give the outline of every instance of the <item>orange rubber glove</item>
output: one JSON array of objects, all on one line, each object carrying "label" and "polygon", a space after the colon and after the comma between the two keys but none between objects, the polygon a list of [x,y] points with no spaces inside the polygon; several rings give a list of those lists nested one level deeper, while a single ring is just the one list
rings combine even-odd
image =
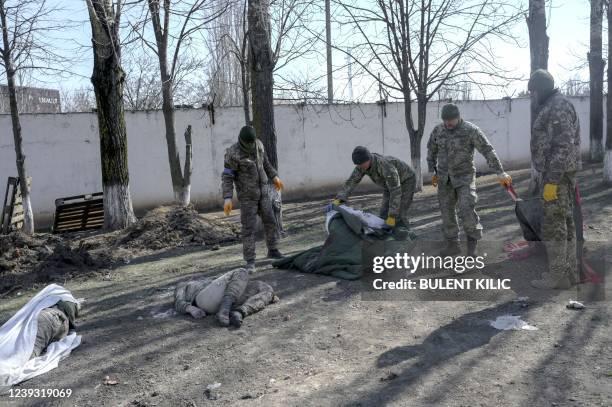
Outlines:
[{"label": "orange rubber glove", "polygon": [[282,190],[284,187],[284,185],[278,176],[273,179],[274,186],[275,184],[275,189],[278,191],[282,191]]},{"label": "orange rubber glove", "polygon": [[225,215],[228,216],[230,215],[233,208],[233,206],[232,199],[228,198],[226,200],[225,198],[223,210]]},{"label": "orange rubber glove", "polygon": [[432,177],[432,182],[431,180],[432,186],[437,187],[438,185],[438,177],[435,173]]}]

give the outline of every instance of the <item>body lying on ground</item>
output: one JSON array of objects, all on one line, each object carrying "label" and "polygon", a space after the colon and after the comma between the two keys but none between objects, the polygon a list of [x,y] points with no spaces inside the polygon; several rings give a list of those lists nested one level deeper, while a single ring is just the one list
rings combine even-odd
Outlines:
[{"label": "body lying on ground", "polygon": [[195,318],[201,318],[209,314],[215,314],[220,325],[240,327],[244,318],[261,310],[270,303],[278,301],[271,286],[265,282],[256,280],[250,281],[247,269],[239,268],[229,272],[214,280],[210,278],[202,278],[197,280],[179,283],[174,292],[174,305],[177,312],[188,314]]},{"label": "body lying on ground", "polygon": [[34,358],[42,355],[50,344],[58,341],[67,336],[69,331],[75,328],[75,321],[78,316],[79,308],[78,303],[61,300],[53,306],[41,310],[37,319],[38,327],[33,350],[30,358]]}]

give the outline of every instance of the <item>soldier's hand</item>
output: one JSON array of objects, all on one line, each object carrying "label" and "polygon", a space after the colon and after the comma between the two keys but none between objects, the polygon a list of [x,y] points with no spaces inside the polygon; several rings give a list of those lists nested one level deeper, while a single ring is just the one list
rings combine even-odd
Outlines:
[{"label": "soldier's hand", "polygon": [[273,182],[277,191],[281,191],[284,187],[284,185],[278,176],[273,179]]},{"label": "soldier's hand", "polygon": [[339,206],[344,202],[340,199],[337,198],[332,201],[332,205],[337,206]]},{"label": "soldier's hand", "polygon": [[193,318],[198,319],[205,317],[206,315],[205,311],[197,307],[190,305],[186,308],[186,310]]},{"label": "soldier's hand", "polygon": [[548,183],[544,185],[543,195],[543,199],[547,202],[552,201],[557,199],[557,184],[554,184]]},{"label": "soldier's hand", "polygon": [[226,198],[224,201],[224,207],[223,207],[225,216],[229,216],[230,215],[233,208],[232,198]]},{"label": "soldier's hand", "polygon": [[500,173],[502,174],[498,174],[498,178],[500,185],[506,188],[507,188],[512,185],[512,179],[510,175],[505,172]]},{"label": "soldier's hand", "polygon": [[439,181],[437,174],[434,174],[432,177],[432,182],[431,180],[432,186],[437,187],[438,185],[438,179]]}]

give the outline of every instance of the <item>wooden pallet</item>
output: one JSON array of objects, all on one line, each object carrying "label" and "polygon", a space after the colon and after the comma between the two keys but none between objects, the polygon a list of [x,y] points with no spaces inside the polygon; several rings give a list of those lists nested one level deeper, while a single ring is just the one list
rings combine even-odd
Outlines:
[{"label": "wooden pallet", "polygon": [[[7,234],[12,231],[22,229],[24,220],[24,211],[22,203],[22,198],[19,179],[18,177],[8,177],[6,190],[0,218],[0,233]],[[31,177],[28,177],[28,186],[31,186]]]},{"label": "wooden pallet", "polygon": [[98,229],[102,228],[104,224],[103,192],[101,192],[85,195],[80,195],[56,199],[55,203],[56,209],[54,216],[53,233],[62,233]]}]

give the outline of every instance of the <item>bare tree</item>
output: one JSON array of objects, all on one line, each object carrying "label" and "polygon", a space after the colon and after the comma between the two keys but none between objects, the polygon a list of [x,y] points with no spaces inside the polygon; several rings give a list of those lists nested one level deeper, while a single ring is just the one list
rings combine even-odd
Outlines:
[{"label": "bare tree", "polygon": [[157,62],[153,58],[146,54],[134,52],[126,59],[124,58],[125,73],[124,96],[125,107],[130,110],[151,110],[162,108],[161,84]]},{"label": "bare tree", "polygon": [[590,79],[589,83],[590,97],[590,161],[595,162],[601,162],[603,158],[603,82],[605,62],[602,57],[602,40],[603,18],[603,0],[590,0],[591,5],[590,20],[590,50],[587,57],[589,63]]},{"label": "bare tree", "polygon": [[[181,0],[174,1],[168,0],[146,0],[147,9],[144,13],[145,17],[132,24],[134,34],[139,37],[143,44],[157,56],[161,83],[162,106],[171,178],[175,202],[185,206],[190,203],[190,174],[185,173],[181,167],[180,157],[178,152],[174,110],[175,100],[175,89],[178,83],[187,76],[203,68],[204,64],[204,59],[197,55],[192,46],[195,39],[195,34],[206,27],[209,22],[215,19],[219,14],[208,14],[209,2],[205,0],[195,0],[191,1]],[[150,39],[148,28],[150,24],[154,40]],[[192,167],[186,163],[185,169]]]},{"label": "bare tree", "polygon": [[52,15],[59,10],[49,6],[46,0],[0,0],[0,27],[2,31],[2,42],[0,48],[0,64],[6,76],[16,157],[17,172],[19,177],[24,211],[24,221],[23,232],[30,234],[34,233],[34,219],[31,201],[30,186],[27,181],[26,158],[23,148],[23,139],[19,113],[16,81],[24,76],[31,76],[32,72],[38,70],[46,73],[55,72],[61,72],[61,64],[67,60],[54,51],[54,47],[49,42],[49,36],[51,32],[58,30],[58,26],[53,20]]},{"label": "bare tree", "polygon": [[61,94],[62,112],[91,112],[94,108],[96,103],[93,89],[82,87],[70,90],[61,89]]},{"label": "bare tree", "polygon": [[325,7],[326,39],[326,52],[327,74],[327,83],[328,103],[331,104],[333,103],[333,74],[332,51],[331,26],[331,0],[325,0]]},{"label": "bare tree", "polygon": [[[526,19],[529,32],[530,56],[530,63],[531,73],[538,69],[548,69],[549,43],[549,38],[546,32],[546,0],[529,0],[529,13]],[[529,194],[534,196],[538,194],[541,188],[542,175],[535,169],[532,162],[531,171],[531,177],[529,189]],[[537,114],[538,102],[534,94],[530,94],[531,118],[531,124],[532,126]]]},{"label": "bare tree", "polygon": [[[480,0],[469,1],[449,0],[423,0],[415,1],[393,0],[377,0],[368,5],[359,1],[337,0],[344,11],[345,24],[351,24],[363,42],[353,44],[350,52],[341,46],[333,47],[351,56],[360,68],[373,78],[380,81],[382,85],[404,101],[405,124],[409,134],[412,165],[417,175],[417,189],[422,188],[421,159],[420,147],[425,125],[427,102],[432,99],[446,83],[470,82],[480,86],[486,85],[499,86],[509,78],[510,74],[497,65],[495,56],[489,42],[493,38],[515,40],[509,29],[522,17],[521,10],[508,1]],[[416,123],[413,116],[412,101],[416,101]]]},{"label": "bare tree", "polygon": [[136,221],[133,211],[129,187],[127,136],[124,113],[123,90],[125,75],[121,65],[121,50],[119,34],[122,7],[121,0],[86,0],[91,25],[94,62],[93,73],[91,79],[96,97],[98,122],[100,139],[105,228],[113,230],[125,228]]},{"label": "bare tree", "polygon": [[[604,163],[603,175],[604,181],[607,185],[612,185],[612,97],[610,97],[610,85],[612,82],[612,71],[611,64],[608,63],[607,77],[608,89],[608,94],[606,100],[607,105],[606,107],[607,111],[606,124],[606,139]],[[609,28],[612,27],[612,6],[608,3],[607,11],[608,33],[608,59],[612,54],[612,29]]]}]

